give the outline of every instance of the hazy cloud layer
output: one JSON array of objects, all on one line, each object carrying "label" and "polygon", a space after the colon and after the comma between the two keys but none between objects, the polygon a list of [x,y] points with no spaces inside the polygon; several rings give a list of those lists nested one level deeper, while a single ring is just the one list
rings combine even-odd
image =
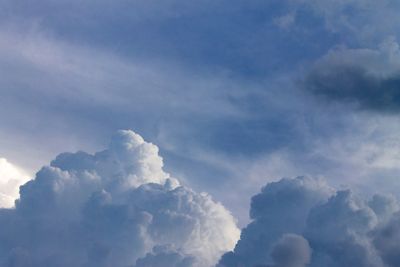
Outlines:
[{"label": "hazy cloud layer", "polygon": [[130,131],[119,131],[114,137],[108,149],[93,155],[84,152],[60,154],[49,166],[44,167],[37,173],[35,179],[21,186],[21,195],[15,209],[0,209],[0,262],[2,266],[92,266],[141,266],[158,266],[163,261],[168,267],[187,266],[212,266],[225,251],[233,248],[239,234],[232,216],[221,204],[216,203],[205,193],[199,194],[186,187],[180,185],[178,181],[162,170],[163,163],[156,146],[143,140],[142,137]]},{"label": "hazy cloud layer", "polygon": [[283,179],[278,182],[272,183],[263,188],[261,193],[252,198],[251,213],[252,222],[242,231],[241,238],[233,251],[226,254],[222,257],[218,266],[224,267],[285,266],[307,266],[316,267],[320,266],[335,267],[348,266],[371,267],[393,267],[399,265],[399,249],[395,244],[399,242],[399,201],[390,195],[375,195],[368,201],[357,196],[349,190],[335,190],[327,185],[322,180],[305,177],[299,177],[292,179]]},{"label": "hazy cloud layer", "polygon": [[[169,0],[162,3],[138,0],[133,1],[119,0],[110,3],[106,1],[86,1],[84,5],[78,1],[60,1],[56,3],[46,0],[29,9],[24,6],[29,2],[23,1],[16,2],[0,1],[0,21],[4,24],[24,28],[32,26],[42,28],[58,38],[78,43],[88,44],[93,47],[108,50],[128,58],[143,58],[153,61],[169,61],[178,63],[202,71],[224,69],[231,71],[241,76],[261,76],[273,72],[273,69],[291,69],[290,59],[303,59],[324,49],[328,42],[310,46],[302,44],[303,52],[295,48],[298,39],[310,38],[318,38],[318,34],[326,34],[328,39],[332,39],[331,34],[323,25],[311,28],[308,20],[321,22],[321,12],[316,12],[306,4],[293,1],[258,1],[228,0],[190,2],[179,0]],[[285,22],[282,18],[297,8],[305,13]],[[291,31],[280,29],[290,26],[292,20],[301,27],[293,27]],[[310,31],[305,33],[303,27]],[[274,37],[274,43],[269,40]],[[285,46],[285,53],[281,50]]]},{"label": "hazy cloud layer", "polygon": [[[246,224],[248,200],[263,184],[278,177],[288,177],[305,174],[326,176],[332,184],[357,184],[359,189],[379,187],[395,191],[399,188],[398,176],[400,163],[398,118],[360,113],[350,105],[341,105],[349,102],[364,110],[397,111],[397,53],[394,39],[399,37],[399,2],[395,0],[306,0],[287,0],[255,1],[235,0],[199,1],[167,0],[162,2],[137,0],[95,1],[61,1],[43,0],[33,5],[27,0],[0,1],[0,105],[5,112],[0,112],[0,155],[32,173],[51,159],[60,151],[95,151],[104,146],[111,134],[118,129],[133,128],[158,145],[169,170],[198,191],[206,191],[225,204],[239,219],[242,225]],[[328,105],[319,98],[310,98],[296,83],[316,60],[320,62],[310,76],[307,85],[325,98],[334,101],[335,105]],[[353,84],[361,84],[368,89],[362,91],[342,80],[341,76]],[[339,92],[331,84],[345,88],[347,93]],[[389,87],[384,96],[376,92]],[[326,77],[319,69],[327,69]]]}]

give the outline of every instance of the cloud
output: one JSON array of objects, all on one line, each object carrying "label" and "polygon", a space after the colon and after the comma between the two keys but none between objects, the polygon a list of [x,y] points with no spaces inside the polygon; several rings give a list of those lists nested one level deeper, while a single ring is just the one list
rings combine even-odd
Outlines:
[{"label": "cloud", "polygon": [[369,239],[368,235],[377,225],[378,220],[377,216],[367,204],[354,196],[351,191],[339,191],[326,203],[320,206],[315,207],[309,214],[305,235],[314,251],[314,262],[312,266],[382,266],[382,263]]},{"label": "cloud", "polygon": [[[237,192],[232,193],[234,199],[229,201],[221,191],[227,184],[242,188],[231,177],[241,177],[237,169],[249,169],[240,167],[240,162],[254,162],[254,157],[289,144],[299,144],[293,137],[297,132],[293,127],[296,123],[293,115],[287,120],[276,114],[297,114],[291,110],[298,104],[286,105],[292,95],[282,88],[287,86],[268,81],[268,90],[262,85],[250,84],[226,71],[209,71],[202,72],[181,66],[175,62],[163,62],[138,58],[123,57],[112,51],[60,38],[39,23],[37,27],[17,28],[0,27],[0,69],[5,73],[0,80],[1,93],[0,104],[9,112],[0,114],[0,118],[3,122],[0,133],[0,146],[4,154],[26,167],[35,170],[45,164],[59,152],[79,149],[94,151],[106,142],[106,138],[116,129],[134,127],[147,139],[157,142],[168,165],[183,180],[190,176],[190,187],[209,192],[219,200],[232,207],[240,205],[247,210],[247,204],[237,197]],[[29,147],[28,151],[16,150],[15,146]],[[236,210],[232,209],[237,217],[246,217]],[[49,124],[53,126],[46,131],[41,130]],[[257,184],[250,194],[246,194],[246,198],[257,189]],[[274,112],[284,106],[285,111]],[[232,167],[232,160],[238,163]]]},{"label": "cloud", "polygon": [[195,263],[195,259],[192,257],[183,255],[169,247],[165,246],[161,246],[153,248],[153,251],[149,253],[143,258],[138,259],[134,267],[192,267]]},{"label": "cloud", "polygon": [[400,51],[398,43],[392,38],[388,38],[377,50],[369,49],[344,49],[333,50],[317,62],[306,78],[304,84],[305,88],[314,95],[319,96],[331,101],[350,103],[363,110],[369,110],[379,112],[393,112],[398,113],[400,109],[400,96],[399,92],[400,82]]},{"label": "cloud", "polygon": [[0,262],[2,266],[83,266],[87,267],[112,266],[148,266],[170,258],[172,266],[212,266],[225,251],[232,249],[239,236],[239,231],[231,214],[220,204],[213,201],[210,196],[204,193],[199,194],[184,186],[163,170],[163,162],[155,145],[144,141],[142,137],[131,131],[119,131],[113,138],[107,150],[91,154],[83,152],[61,154],[48,166],[43,167],[36,175],[35,179],[20,187],[21,195],[14,209],[0,209],[0,223],[3,227],[0,231]]},{"label": "cloud", "polygon": [[[385,5],[386,1],[305,1],[281,0],[248,2],[243,0],[201,1],[192,2],[177,0],[170,0],[159,3],[152,1],[86,1],[84,5],[78,1],[41,1],[32,9],[26,0],[18,1],[0,1],[0,47],[1,91],[0,104],[7,112],[1,113],[0,152],[15,163],[30,169],[38,169],[60,151],[76,150],[95,151],[115,129],[134,128],[146,138],[158,144],[170,170],[197,190],[205,190],[229,207],[239,219],[247,216],[248,198],[268,179],[305,173],[331,175],[337,179],[343,175],[332,175],[332,170],[347,172],[348,162],[359,158],[347,150],[362,142],[360,156],[364,160],[367,151],[391,151],[373,161],[383,165],[399,166],[395,147],[372,142],[358,132],[368,132],[371,120],[355,124],[347,110],[316,109],[317,101],[307,99],[287,81],[297,76],[299,66],[322,55],[339,43],[352,47],[376,47],[353,41],[361,36],[356,32],[360,25],[376,33],[376,28],[385,29],[384,33],[397,34],[398,7]],[[261,168],[261,174],[245,186],[240,182],[256,164],[263,167],[269,165],[282,169],[276,175]],[[276,154],[289,159],[277,166],[268,159]],[[352,165],[352,174],[358,172],[359,165]],[[384,125],[381,131],[398,122],[390,122]],[[323,144],[322,148],[313,145],[317,142]],[[23,150],[14,147],[28,147]],[[397,134],[397,129],[389,134]],[[346,135],[354,138],[341,138]]]},{"label": "cloud", "polygon": [[310,261],[312,252],[309,246],[308,241],[301,236],[293,234],[284,234],[272,248],[271,257],[274,262],[273,267],[303,267],[308,265]]},{"label": "cloud", "polygon": [[334,267],[350,266],[369,267],[390,267],[399,266],[398,247],[400,232],[398,200],[390,195],[375,195],[369,200],[358,197],[350,190],[335,190],[326,184],[322,180],[308,177],[298,177],[293,179],[285,179],[269,184],[262,189],[261,193],[253,197],[250,215],[253,221],[244,229],[234,251],[226,253],[219,262],[218,267],[235,267],[244,266],[248,267],[265,266],[304,266],[317,267],[321,266]]},{"label": "cloud", "polygon": [[[399,22],[399,18],[396,14],[400,7],[398,1],[392,0],[377,1],[371,0],[339,0],[335,1],[327,0],[291,0],[284,3],[294,12],[301,16],[306,13],[308,17],[312,17],[319,18],[321,23],[326,30],[337,36],[332,41],[335,39],[341,43],[346,42],[350,44],[367,45],[379,43],[384,38],[390,35],[398,35],[398,31],[397,26]],[[313,25],[307,29],[319,28],[319,26]]]},{"label": "cloud", "polygon": [[[52,36],[41,29],[15,31],[0,26],[0,69],[4,74],[0,79],[0,105],[9,112],[0,114],[0,119],[3,123],[0,132],[0,152],[25,168],[36,170],[60,152],[81,149],[88,151],[93,151],[105,143],[108,137],[117,129],[134,127],[145,137],[156,142],[162,151],[169,168],[178,172],[183,169],[189,173],[194,187],[196,183],[203,185],[196,187],[207,191],[210,177],[218,176],[220,181],[226,176],[225,169],[215,159],[217,154],[208,152],[214,150],[222,151],[220,134],[230,137],[232,131],[219,133],[227,128],[222,126],[224,121],[231,121],[245,119],[242,111],[237,109],[230,100],[242,97],[242,87],[240,82],[233,82],[220,72],[211,74],[194,72],[188,68],[179,68],[176,63],[136,59],[130,60],[110,52],[83,45],[72,44]],[[232,128],[238,128],[231,140],[252,143],[252,148],[258,148],[258,142],[249,137],[245,128],[232,123]],[[44,132],[40,129],[49,123],[53,126]],[[231,146],[236,152],[240,152],[240,146]],[[15,149],[16,146],[30,148],[26,150]],[[224,138],[227,147],[232,142]],[[207,131],[199,131],[206,127]]]},{"label": "cloud", "polygon": [[13,165],[4,158],[0,158],[0,208],[10,208],[14,206],[14,202],[19,196],[19,186],[23,184],[29,180],[29,176],[22,170]]},{"label": "cloud", "polygon": [[[119,0],[112,3],[105,1],[89,1],[84,5],[76,1],[60,1],[55,4],[51,1],[45,0],[34,9],[26,8],[23,1],[19,4],[4,1],[0,2],[0,20],[5,25],[18,25],[22,30],[33,25],[42,28],[60,38],[76,43],[88,44],[92,47],[108,50],[127,58],[143,58],[152,61],[167,61],[178,62],[186,67],[203,72],[225,69],[240,76],[262,77],[277,70],[290,69],[293,65],[293,59],[301,60],[320,50],[327,44],[306,44],[303,40],[319,38],[321,33],[331,41],[331,33],[322,27],[323,23],[312,23],[321,21],[320,17],[325,15],[322,8],[317,8],[318,0],[311,4],[293,0],[277,1],[279,0],[249,2],[238,0],[229,1],[225,0],[214,1],[204,0],[196,2],[190,2],[179,0],[170,0],[159,3],[138,0],[133,2]],[[336,13],[346,13],[340,7]],[[302,51],[296,49],[301,42]],[[346,6],[343,2],[336,6]],[[330,1],[324,1],[326,6]]]},{"label": "cloud", "polygon": [[400,213],[397,212],[391,219],[389,222],[377,228],[373,235],[373,243],[377,248],[379,253],[382,258],[387,264],[389,266],[399,266],[400,262],[400,250],[398,245],[400,238]]},{"label": "cloud", "polygon": [[306,223],[309,211],[313,207],[326,201],[334,191],[322,180],[314,179],[307,177],[299,177],[295,179],[283,179],[278,182],[274,182],[269,184],[262,189],[261,193],[252,197],[250,212],[251,223],[243,229],[240,240],[236,245],[234,252],[225,254],[222,258],[219,266],[224,267],[231,267],[264,265],[272,263],[271,253],[274,245],[282,236],[288,233],[301,235]]}]

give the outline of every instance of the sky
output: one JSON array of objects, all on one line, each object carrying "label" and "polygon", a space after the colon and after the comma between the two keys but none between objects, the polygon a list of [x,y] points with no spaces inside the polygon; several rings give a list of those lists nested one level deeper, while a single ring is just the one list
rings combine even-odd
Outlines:
[{"label": "sky", "polygon": [[[400,262],[395,244],[400,238],[400,224],[397,199],[400,195],[400,92],[399,2],[394,0],[234,0],[162,1],[146,0],[86,1],[43,0],[34,4],[25,0],[0,0],[0,205],[0,221],[9,231],[22,234],[13,236],[0,230],[0,240],[7,240],[0,255],[0,263],[6,266],[76,266],[157,267],[166,260],[176,265],[162,267],[246,267],[363,266],[392,267]],[[48,232],[63,233],[66,245],[55,246],[55,240],[37,240]],[[52,213],[66,220],[57,229],[50,218]],[[176,229],[168,236],[161,234],[169,227]],[[285,224],[287,220],[298,222],[296,227]],[[44,226],[39,229],[33,227],[38,221]],[[102,221],[91,231],[89,225]],[[129,232],[132,240],[121,237]],[[344,237],[339,241],[331,232]],[[71,203],[74,193],[80,196]],[[291,202],[300,203],[297,210]]]}]

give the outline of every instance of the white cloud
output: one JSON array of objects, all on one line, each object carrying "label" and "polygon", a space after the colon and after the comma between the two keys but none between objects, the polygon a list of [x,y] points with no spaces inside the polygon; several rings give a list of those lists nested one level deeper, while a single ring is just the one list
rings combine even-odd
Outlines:
[{"label": "white cloud", "polygon": [[231,250],[239,237],[239,231],[231,214],[220,204],[213,201],[210,196],[204,193],[199,194],[186,187],[180,185],[179,181],[163,171],[163,162],[155,145],[144,141],[142,137],[131,131],[119,131],[113,138],[108,149],[92,155],[84,152],[60,154],[49,166],[44,167],[37,173],[36,178],[21,187],[21,197],[17,202],[16,209],[0,211],[0,237],[2,241],[0,253],[0,262],[2,266],[15,266],[14,263],[25,259],[33,266],[114,266],[118,267],[133,266],[140,257],[136,265],[141,266],[167,258],[175,259],[176,265],[190,262],[196,267],[213,266],[223,252]]},{"label": "white cloud", "polygon": [[21,169],[15,166],[9,162],[4,158],[0,158],[0,208],[10,208],[14,206],[14,202],[19,196],[19,186],[23,184],[30,179],[29,178],[28,174]]}]

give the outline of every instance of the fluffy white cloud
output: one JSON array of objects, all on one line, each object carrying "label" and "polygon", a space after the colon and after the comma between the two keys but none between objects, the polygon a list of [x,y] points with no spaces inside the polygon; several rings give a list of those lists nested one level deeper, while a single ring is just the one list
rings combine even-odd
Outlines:
[{"label": "fluffy white cloud", "polygon": [[29,180],[29,176],[22,170],[18,168],[9,162],[4,158],[0,158],[0,208],[10,208],[14,206],[14,202],[19,196],[19,186],[23,184]]},{"label": "fluffy white cloud", "polygon": [[225,267],[253,267],[258,266],[301,267],[305,266],[316,267],[324,266],[329,267],[355,266],[364,267],[397,267],[400,261],[398,256],[399,250],[397,245],[400,239],[399,201],[392,196],[376,195],[368,201],[358,197],[349,190],[334,190],[319,179],[298,177],[294,179],[283,179],[278,182],[271,183],[262,189],[261,193],[253,197],[250,216],[253,220],[242,232],[241,238],[233,251],[225,254],[221,259],[218,266]]},{"label": "fluffy white cloud", "polygon": [[7,209],[0,211],[0,241],[0,265],[9,267],[14,266],[113,266],[117,267],[136,266],[148,266],[170,258],[171,266],[212,266],[224,252],[232,249],[239,236],[239,231],[231,214],[220,204],[213,201],[210,196],[204,193],[199,194],[186,187],[180,185],[178,181],[162,170],[163,162],[155,145],[146,142],[138,135],[130,131],[119,131],[113,138],[109,148],[93,155],[83,152],[61,154],[48,166],[42,168],[34,179],[21,187],[21,196],[14,209]]}]

